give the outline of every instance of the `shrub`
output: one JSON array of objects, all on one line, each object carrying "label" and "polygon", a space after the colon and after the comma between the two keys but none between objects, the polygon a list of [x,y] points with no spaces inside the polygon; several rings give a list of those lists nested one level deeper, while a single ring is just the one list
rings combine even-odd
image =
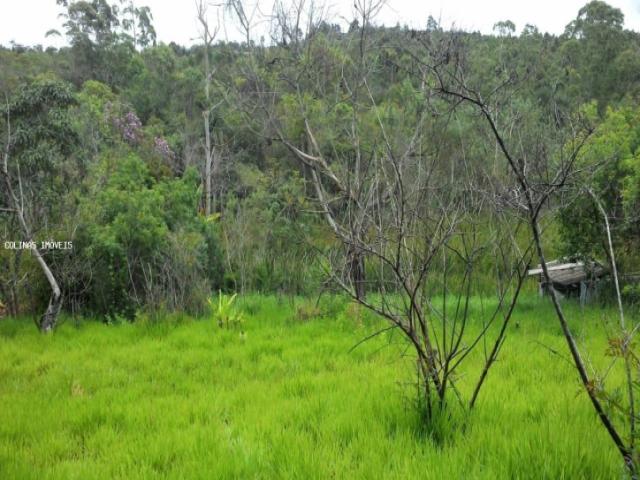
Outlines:
[{"label": "shrub", "polygon": [[305,322],[322,317],[322,312],[315,302],[306,301],[296,307],[295,315],[295,319],[298,321]]},{"label": "shrub", "polygon": [[235,305],[235,301],[237,297],[236,293],[230,296],[223,294],[220,290],[217,303],[211,298],[209,300],[209,304],[213,311],[213,319],[217,322],[218,326],[222,328],[239,327],[243,325],[244,321],[242,312],[237,309]]},{"label": "shrub", "polygon": [[89,310],[110,317],[118,315],[133,320],[137,310],[184,311],[195,315],[203,313],[212,286],[219,284],[222,274],[221,260],[214,228],[196,214],[199,197],[197,172],[190,170],[181,178],[156,181],[150,174],[148,167],[137,155],[130,154],[124,158],[105,157],[93,173],[96,184],[104,184],[97,192],[87,195],[82,204],[83,226],[77,242],[81,254],[92,268],[87,280],[89,287],[86,304]]}]

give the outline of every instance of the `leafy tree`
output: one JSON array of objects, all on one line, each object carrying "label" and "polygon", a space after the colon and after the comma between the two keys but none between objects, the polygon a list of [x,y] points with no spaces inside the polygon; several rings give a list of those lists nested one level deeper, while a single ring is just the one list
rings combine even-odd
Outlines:
[{"label": "leafy tree", "polygon": [[602,258],[608,258],[608,249],[604,227],[598,208],[592,201],[585,201],[583,186],[588,185],[593,191],[610,217],[611,228],[614,232],[615,247],[622,271],[634,271],[640,268],[640,224],[638,216],[640,203],[640,109],[631,106],[618,109],[608,109],[604,120],[587,143],[580,159],[584,174],[578,180],[575,200],[567,205],[561,212],[559,217],[565,252],[569,255]]},{"label": "leafy tree", "polygon": [[[71,45],[72,56],[74,63],[74,81],[79,84],[88,79],[98,80],[113,86],[125,85],[139,66],[134,55],[136,46],[144,47],[155,43],[156,33],[151,23],[152,16],[148,7],[136,8],[130,0],[121,0],[116,4],[112,4],[105,0],[57,0],[57,4],[65,8],[63,15],[65,32]],[[56,31],[52,30],[47,34],[60,34]],[[124,9],[119,8],[124,5]]]},{"label": "leafy tree", "polygon": [[625,37],[623,29],[624,15],[619,9],[615,8],[600,0],[593,0],[580,9],[575,20],[569,23],[565,30],[565,35],[569,40],[564,48],[570,58],[569,62],[575,70],[575,77],[572,79],[580,85],[580,97],[582,101],[596,100],[601,112],[612,99],[619,99],[625,92],[621,90],[619,84],[620,80],[627,81],[618,77],[622,72],[610,67],[624,49]]},{"label": "leafy tree", "polygon": [[[3,181],[3,216],[0,220],[11,229],[13,235],[22,237],[26,242],[34,242],[46,234],[47,220],[55,215],[66,214],[64,201],[59,201],[75,179],[67,167],[77,140],[68,111],[74,100],[69,86],[55,79],[42,78],[32,83],[23,85],[3,110],[2,130],[7,133],[1,144],[4,152],[1,174]],[[51,289],[48,305],[38,324],[41,331],[49,331],[55,328],[63,299],[58,279],[35,243],[32,252]],[[17,225],[10,221],[17,218]]]},{"label": "leafy tree", "polygon": [[501,21],[494,24],[493,29],[500,36],[505,36],[510,37],[515,33],[516,27],[514,23],[510,19],[505,21]]}]

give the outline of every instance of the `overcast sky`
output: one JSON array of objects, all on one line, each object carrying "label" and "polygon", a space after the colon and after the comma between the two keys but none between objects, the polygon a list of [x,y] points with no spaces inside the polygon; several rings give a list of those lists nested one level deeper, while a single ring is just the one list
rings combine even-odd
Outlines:
[{"label": "overcast sky", "polygon": [[[559,34],[570,21],[576,17],[578,11],[588,0],[394,0],[390,0],[387,7],[378,15],[377,22],[389,25],[406,24],[415,28],[425,27],[429,14],[440,20],[444,26],[456,25],[467,30],[479,30],[488,34],[497,21],[511,19],[516,25],[518,32],[528,23],[535,25],[542,31]],[[11,41],[24,45],[36,44],[61,46],[65,40],[53,37],[45,38],[45,33],[52,28],[61,29],[58,15],[61,11],[54,0],[0,0],[0,44],[8,46]],[[159,40],[168,43],[172,41],[186,45],[193,43],[193,39],[197,34],[194,0],[135,0],[136,5],[146,5],[151,8]],[[640,0],[608,0],[609,4],[623,10],[626,28],[640,31]],[[325,4],[334,17],[352,18],[353,0],[328,0]],[[259,4],[264,13],[270,13],[272,0],[260,0]],[[226,29],[226,38],[237,39],[239,34],[230,24]]]}]

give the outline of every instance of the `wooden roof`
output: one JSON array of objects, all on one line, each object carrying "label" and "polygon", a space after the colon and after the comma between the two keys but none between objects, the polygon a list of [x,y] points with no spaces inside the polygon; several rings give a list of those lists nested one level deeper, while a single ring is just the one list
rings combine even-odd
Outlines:
[{"label": "wooden roof", "polygon": [[[556,260],[546,264],[550,279],[554,283],[566,286],[572,285],[591,278],[597,278],[606,274],[606,269],[596,262],[592,262],[586,269],[584,262],[562,263]],[[542,275],[542,269],[539,264],[538,267],[528,271],[528,275]]]}]

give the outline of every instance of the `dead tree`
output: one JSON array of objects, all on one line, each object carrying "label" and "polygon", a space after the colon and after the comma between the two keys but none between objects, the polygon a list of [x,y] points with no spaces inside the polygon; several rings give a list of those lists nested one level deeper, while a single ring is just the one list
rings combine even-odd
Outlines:
[{"label": "dead tree", "polygon": [[609,354],[614,357],[614,361],[622,357],[624,368],[625,386],[627,397],[627,404],[623,407],[604,387],[604,382],[597,382],[603,386],[598,389],[599,394],[607,402],[609,409],[618,412],[629,429],[629,434],[627,447],[633,462],[632,466],[627,462],[632,477],[637,478],[637,464],[638,460],[637,441],[637,413],[638,408],[637,401],[639,384],[637,376],[640,371],[640,358],[634,348],[633,341],[638,328],[629,329],[626,323],[619,276],[611,230],[609,216],[600,200],[593,190],[587,187],[586,191],[592,199],[602,217],[606,238],[606,242],[611,272],[614,281],[615,293],[619,319],[619,328],[616,335],[610,335],[609,342]]},{"label": "dead tree", "polygon": [[[344,57],[334,55],[326,37],[319,40],[311,21],[299,44],[292,40],[280,43],[285,52],[258,50],[248,45],[248,55],[238,62],[243,87],[228,102],[245,116],[247,126],[268,142],[284,146],[301,166],[312,190],[317,210],[332,231],[338,247],[321,251],[328,276],[348,295],[389,321],[389,328],[400,331],[415,355],[420,383],[420,399],[428,418],[456,398],[465,409],[474,405],[502,346],[526,270],[531,248],[519,250],[512,234],[514,225],[504,222],[504,215],[498,207],[499,189],[476,183],[471,171],[463,166],[454,179],[450,176],[447,157],[441,154],[441,135],[449,120],[449,115],[409,102],[391,118],[381,116],[383,109],[369,85],[373,75],[381,68],[378,53],[385,45],[379,44],[371,23],[382,2],[356,1],[359,30]],[[492,311],[482,318],[482,328],[469,327],[474,316],[472,298],[478,285],[479,261],[493,255],[501,277]],[[471,398],[463,400],[457,387],[460,370],[478,345],[490,344]],[[491,220],[498,226],[489,238],[481,238],[479,225]],[[291,32],[300,25],[298,9],[288,25],[273,30]],[[428,99],[432,94],[425,82],[416,82],[415,88]],[[285,15],[276,16],[281,23]]]},{"label": "dead tree", "polygon": [[200,36],[203,43],[204,53],[204,73],[205,109],[202,113],[203,117],[205,138],[205,146],[204,182],[205,214],[209,216],[212,212],[211,201],[212,203],[212,179],[213,171],[218,171],[220,162],[221,155],[217,148],[213,145],[210,123],[212,113],[221,103],[211,105],[211,82],[215,71],[211,69],[210,62],[210,51],[219,29],[218,25],[213,29],[210,28],[207,12],[208,9],[207,4],[204,0],[198,0],[196,4],[197,14],[197,18],[202,28]]},{"label": "dead tree", "polygon": [[224,5],[226,11],[232,14],[233,17],[238,21],[240,32],[243,34],[244,40],[247,46],[251,46],[251,34],[255,18],[259,10],[259,5],[257,1],[251,6],[248,1],[238,0],[224,0],[222,4]]},{"label": "dead tree", "polygon": [[[512,227],[521,228],[507,221],[504,213],[494,208],[495,193],[483,192],[469,179],[458,178],[456,183],[448,183],[443,160],[415,154],[416,144],[409,144],[404,152],[390,142],[382,125],[378,133],[386,140],[387,148],[371,167],[371,178],[367,189],[355,205],[351,218],[367,218],[368,233],[357,238],[354,247],[364,252],[375,266],[376,278],[370,280],[375,286],[375,295],[365,298],[358,297],[356,287],[340,274],[343,263],[338,255],[326,254],[328,273],[339,286],[357,301],[388,320],[393,328],[402,332],[416,356],[420,383],[421,401],[428,419],[434,415],[434,408],[443,409],[452,397],[464,408],[473,408],[490,370],[499,355],[525,277],[532,246],[519,250]],[[495,303],[491,310],[480,318],[472,310],[472,299],[478,286],[479,264],[487,255],[491,257],[503,280],[498,285]],[[469,400],[463,399],[457,386],[459,371],[476,346],[491,344]],[[494,229],[488,238],[480,238],[480,224],[494,224]]]},{"label": "dead tree", "polygon": [[[453,34],[442,38],[437,49],[432,41],[422,43],[424,58],[414,55],[424,66],[423,75],[431,80],[435,89],[455,107],[466,105],[472,106],[480,115],[508,166],[520,204],[521,214],[527,221],[544,280],[549,284],[550,278],[544,251],[541,218],[557,193],[565,188],[576,173],[576,163],[582,150],[594,128],[578,114],[563,116],[563,126],[558,126],[558,120],[546,123],[548,138],[536,137],[531,143],[521,140],[526,137],[525,129],[534,127],[535,120],[528,124],[525,112],[518,112],[516,122],[507,129],[501,127],[497,117],[509,106],[522,79],[516,71],[504,71],[497,85],[486,93],[468,83],[466,73],[466,51],[459,35]],[[633,477],[637,479],[637,467],[632,448],[624,439],[604,406],[569,325],[557,293],[551,288],[550,298],[579,378],[598,417],[621,455],[628,470]]]}]

